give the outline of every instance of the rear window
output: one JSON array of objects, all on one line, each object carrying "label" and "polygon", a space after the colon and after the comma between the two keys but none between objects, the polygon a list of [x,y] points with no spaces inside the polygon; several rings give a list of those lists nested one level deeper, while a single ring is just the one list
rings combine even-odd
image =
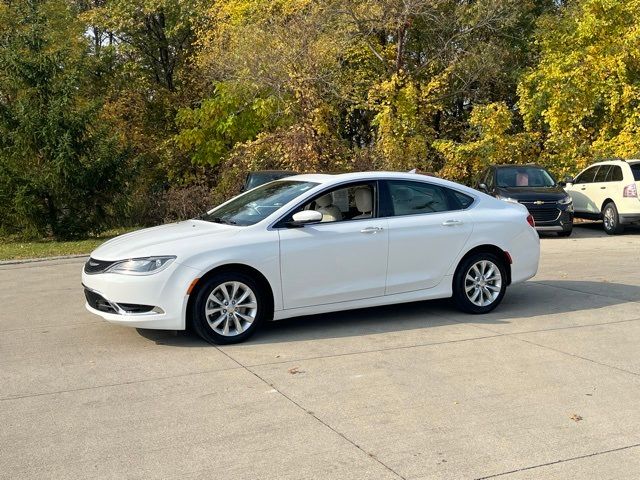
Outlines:
[{"label": "rear window", "polygon": [[640,163],[633,163],[635,164],[630,164],[631,169],[635,181],[640,181]]},{"label": "rear window", "polygon": [[617,166],[613,166],[609,172],[608,176],[606,181],[610,182],[617,181],[622,181],[623,179],[623,175],[621,167],[616,165]]}]

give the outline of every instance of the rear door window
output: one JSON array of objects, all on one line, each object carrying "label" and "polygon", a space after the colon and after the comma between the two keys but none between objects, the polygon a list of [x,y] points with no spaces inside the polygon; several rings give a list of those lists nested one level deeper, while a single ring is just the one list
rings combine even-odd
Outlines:
[{"label": "rear door window", "polygon": [[461,210],[469,207],[473,202],[473,198],[469,196],[438,185],[424,182],[420,182],[399,180],[388,180],[386,183],[390,196],[392,211],[392,216],[400,216],[442,212],[454,210]]},{"label": "rear door window", "polygon": [[635,181],[640,181],[640,163],[634,163],[636,164],[631,164],[630,167]]}]

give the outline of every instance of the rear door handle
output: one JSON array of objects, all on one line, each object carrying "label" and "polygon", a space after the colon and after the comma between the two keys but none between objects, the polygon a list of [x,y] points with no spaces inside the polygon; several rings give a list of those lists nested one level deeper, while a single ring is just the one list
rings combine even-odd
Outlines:
[{"label": "rear door handle", "polygon": [[455,226],[463,224],[464,223],[460,220],[447,220],[441,223],[444,226]]},{"label": "rear door handle", "polygon": [[367,227],[359,231],[362,233],[369,234],[374,234],[383,231],[383,227]]}]

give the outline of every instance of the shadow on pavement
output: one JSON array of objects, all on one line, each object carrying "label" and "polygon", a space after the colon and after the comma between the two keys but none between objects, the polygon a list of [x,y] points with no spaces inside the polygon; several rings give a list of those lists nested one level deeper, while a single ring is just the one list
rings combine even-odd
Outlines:
[{"label": "shadow on pavement", "polygon": [[[527,282],[510,288],[503,302],[495,311],[485,315],[470,315],[459,312],[449,300],[433,300],[299,317],[267,323],[246,344],[260,344],[359,336],[427,328],[469,322],[488,324],[497,324],[517,322],[519,318],[529,318],[538,316],[590,310],[625,303],[640,299],[640,286],[588,281],[550,280],[542,282]],[[174,332],[138,329],[139,334],[157,344],[181,347],[200,347],[207,344],[191,332]],[[610,296],[600,292],[614,292],[616,298]]]},{"label": "shadow on pavement", "polygon": [[[608,237],[610,236],[604,232],[602,221],[580,221],[579,223],[575,223],[572,235],[568,239],[575,239]],[[636,225],[626,225],[624,232],[620,235],[624,236],[629,235],[636,235],[640,234],[640,226]],[[554,238],[560,241],[567,240],[567,237],[560,237],[555,233],[540,233],[540,237],[546,239],[553,239]]]}]

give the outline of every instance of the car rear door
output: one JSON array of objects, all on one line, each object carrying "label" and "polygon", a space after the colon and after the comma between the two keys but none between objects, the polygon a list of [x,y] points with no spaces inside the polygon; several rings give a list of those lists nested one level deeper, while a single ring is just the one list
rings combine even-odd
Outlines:
[{"label": "car rear door", "polygon": [[431,288],[439,284],[466,243],[473,229],[472,217],[465,208],[470,206],[474,200],[471,196],[429,182],[396,180],[381,181],[381,193],[384,202],[388,205],[389,255],[385,294],[394,294]]},{"label": "car rear door", "polygon": [[[289,309],[364,299],[384,295],[388,247],[388,236],[387,219],[378,217],[378,182],[352,182],[322,193],[315,198],[331,195],[335,206],[344,214],[343,218],[305,226],[300,228],[285,228],[286,220],[279,224],[281,277],[284,309]],[[352,192],[359,188],[371,188],[373,192],[373,209],[368,219],[365,213],[355,211]],[[313,207],[314,198],[301,209]]]}]

